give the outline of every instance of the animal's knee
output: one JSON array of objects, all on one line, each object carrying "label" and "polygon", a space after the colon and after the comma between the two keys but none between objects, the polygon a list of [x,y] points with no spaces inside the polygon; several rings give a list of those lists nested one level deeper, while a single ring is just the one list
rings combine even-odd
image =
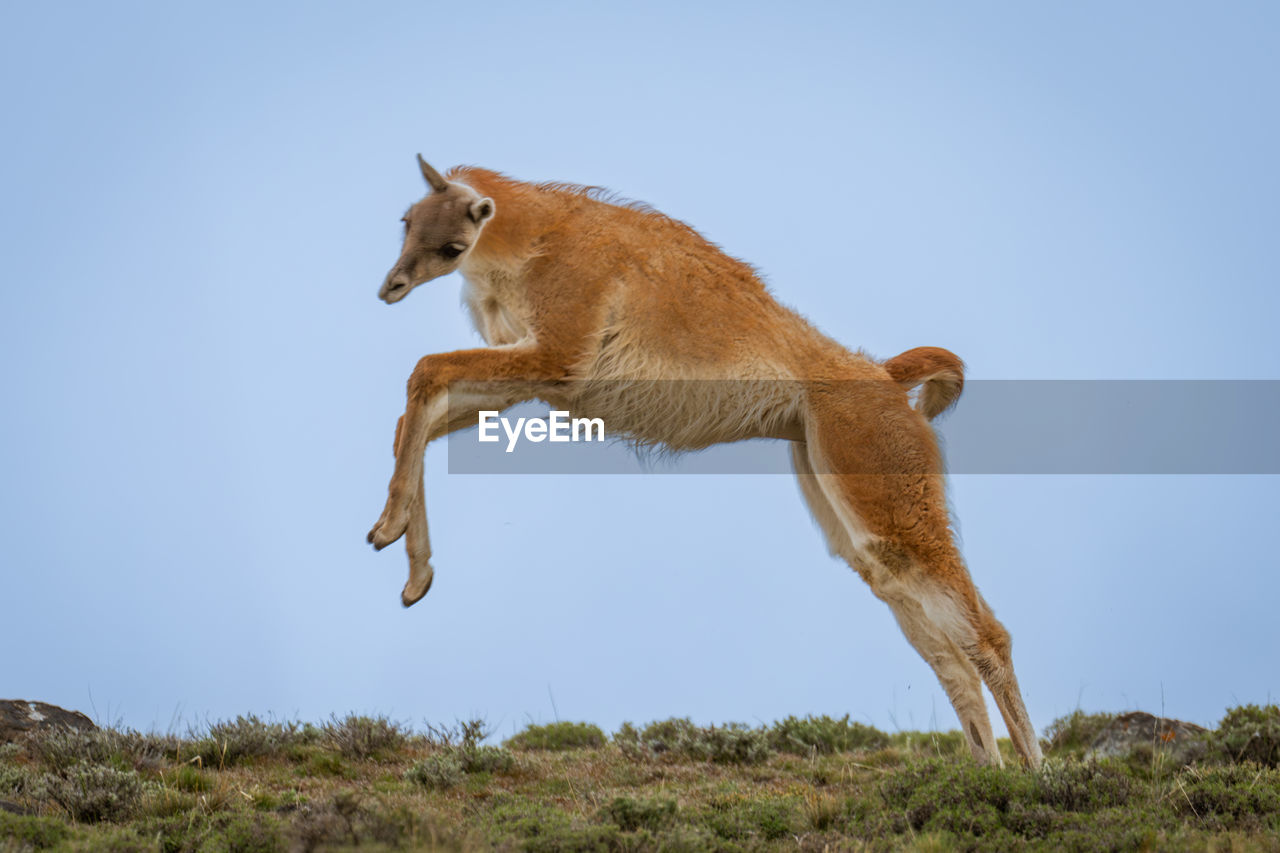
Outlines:
[{"label": "animal's knee", "polygon": [[1011,636],[1005,628],[994,616],[983,601],[979,625],[979,640],[982,645],[1005,661],[1010,660],[1012,641]]},{"label": "animal's knee", "polygon": [[424,404],[440,386],[440,378],[431,361],[430,357],[425,357],[418,362],[410,376],[407,386],[408,399],[411,403]]},{"label": "animal's knee", "polygon": [[985,608],[978,621],[976,642],[971,652],[971,656],[987,684],[1001,684],[1012,674],[1011,655],[1012,638],[1003,625]]}]

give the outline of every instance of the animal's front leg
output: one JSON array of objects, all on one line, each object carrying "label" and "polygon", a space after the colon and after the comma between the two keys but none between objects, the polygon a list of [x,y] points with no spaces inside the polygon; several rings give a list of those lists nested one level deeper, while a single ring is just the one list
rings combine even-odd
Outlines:
[{"label": "animal's front leg", "polygon": [[416,496],[412,503],[406,534],[406,550],[409,561],[409,576],[402,591],[401,599],[403,607],[409,607],[422,598],[428,591],[433,581],[434,571],[430,563],[431,551],[426,512],[424,483],[421,476],[418,481]]},{"label": "animal's front leg", "polygon": [[[388,498],[380,517],[368,534],[367,540],[379,551],[398,539],[413,526],[413,537],[406,543],[412,567],[415,551],[423,562],[431,557],[425,511],[425,493],[423,483],[422,459],[428,440],[443,432],[440,428],[446,414],[443,410],[447,403],[447,391],[441,388],[427,400],[418,402],[411,391],[406,413],[398,421],[395,441],[396,465],[389,487]],[[425,434],[420,440],[414,432]],[[410,525],[416,515],[420,520]]]},{"label": "animal's front leg", "polygon": [[[412,502],[406,536],[406,550],[410,565],[409,574],[401,596],[403,606],[408,607],[420,600],[430,588],[433,579],[434,571],[430,563],[431,551],[425,501],[424,478],[419,477],[416,494]],[[404,416],[398,419],[393,446],[393,456],[399,456],[401,438],[403,434]]]},{"label": "animal's front leg", "polygon": [[[544,356],[534,349],[505,348],[471,350],[425,357],[420,360],[409,381],[407,406],[399,432],[395,467],[383,513],[368,535],[367,540],[380,550],[403,536],[410,527],[415,500],[421,506],[423,454],[429,441],[454,430],[475,424],[478,410],[500,410],[535,395],[540,373],[559,373],[544,366]],[[430,555],[424,509],[416,522],[410,557]]]}]

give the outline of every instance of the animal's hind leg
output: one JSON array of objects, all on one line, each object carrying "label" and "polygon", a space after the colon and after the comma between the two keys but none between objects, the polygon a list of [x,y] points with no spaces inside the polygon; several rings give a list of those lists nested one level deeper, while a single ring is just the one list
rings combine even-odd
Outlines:
[{"label": "animal's hind leg", "polygon": [[920,602],[910,597],[901,597],[895,600],[882,597],[890,606],[901,629],[913,646],[932,667],[954,708],[974,758],[980,764],[1003,765],[983,698],[981,681],[976,667],[926,613]]},{"label": "animal's hind leg", "polygon": [[1042,752],[1035,731],[1025,707],[1013,667],[1011,655],[1011,640],[1008,633],[994,615],[987,604],[974,590],[978,603],[978,616],[977,620],[978,642],[970,653],[999,708],[1016,751],[1033,768],[1042,762]]},{"label": "animal's hind leg", "polygon": [[869,582],[877,596],[888,603],[907,639],[933,669],[957,714],[975,760],[981,763],[1001,763],[982,693],[979,675],[974,665],[929,618],[918,602],[906,596],[885,597],[871,579],[887,569],[873,561],[874,549],[862,530],[851,530],[857,520],[851,517],[848,524],[824,492],[823,485],[810,463],[808,446],[803,441],[792,444],[792,460],[802,493],[813,515],[824,532],[832,554],[842,557]]},{"label": "animal's hind leg", "polygon": [[[867,544],[858,550],[878,549],[862,573],[878,596],[889,602],[915,602],[931,631],[937,631],[968,659],[990,690],[1007,723],[1014,746],[1023,762],[1037,767],[1042,759],[1038,742],[1022,701],[1012,667],[1009,636],[977,592],[951,534],[937,444],[929,426],[887,382],[840,383],[811,395],[806,416],[806,436],[816,480],[847,530],[859,529]],[[917,613],[907,604],[906,617],[894,607],[910,640]],[[984,739],[986,730],[979,728],[976,735]],[[966,737],[976,736],[965,724]]]}]

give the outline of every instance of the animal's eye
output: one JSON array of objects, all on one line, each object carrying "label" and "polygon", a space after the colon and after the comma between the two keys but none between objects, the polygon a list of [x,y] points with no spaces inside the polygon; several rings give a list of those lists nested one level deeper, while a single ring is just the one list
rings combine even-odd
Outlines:
[{"label": "animal's eye", "polygon": [[439,253],[446,258],[456,258],[465,251],[466,246],[458,243],[449,243],[439,249]]}]

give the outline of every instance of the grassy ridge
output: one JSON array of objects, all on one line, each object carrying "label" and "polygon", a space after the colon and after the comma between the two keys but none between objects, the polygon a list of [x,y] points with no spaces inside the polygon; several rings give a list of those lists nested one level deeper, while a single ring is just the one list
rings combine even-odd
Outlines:
[{"label": "grassy ridge", "polygon": [[[116,730],[50,732],[0,748],[0,850],[225,851],[344,850],[828,850],[1280,850],[1280,707],[1232,709],[1207,739],[1206,759],[1190,767],[1173,767],[1157,744],[1121,760],[1082,761],[1083,748],[1109,716],[1075,713],[1046,730],[1048,760],[1040,771],[975,767],[959,732],[887,734],[845,719],[791,717],[767,727],[700,727],[682,718],[623,728],[611,737],[586,722],[531,726],[500,746],[485,744],[483,723],[472,721],[415,733],[388,719],[352,716],[316,725],[241,717],[183,738]],[[1000,742],[1007,762],[1014,760],[1007,741]]]}]

